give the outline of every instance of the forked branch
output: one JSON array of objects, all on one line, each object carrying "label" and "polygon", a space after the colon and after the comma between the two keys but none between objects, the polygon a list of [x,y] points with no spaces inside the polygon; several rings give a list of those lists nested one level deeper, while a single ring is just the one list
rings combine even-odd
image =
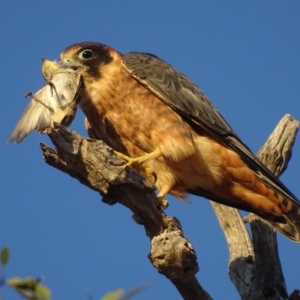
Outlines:
[{"label": "forked branch", "polygon": [[[124,161],[113,153],[112,149],[101,141],[81,137],[79,134],[58,125],[49,135],[56,148],[56,151],[45,145],[41,144],[46,163],[73,177],[86,186],[100,193],[104,202],[111,205],[119,203],[129,208],[133,213],[135,221],[144,226],[147,235],[150,239],[151,250],[148,256],[151,262],[158,272],[170,279],[185,300],[212,299],[209,295],[201,286],[195,276],[199,269],[195,252],[192,245],[183,234],[180,222],[174,217],[169,217],[161,210],[155,194],[155,189],[151,182],[144,178],[132,168],[124,166]],[[242,299],[281,299],[287,295],[277,250],[277,245],[274,232],[256,217],[251,219],[250,223],[253,233],[253,241],[251,241],[248,232],[238,211],[228,207],[213,203],[213,205],[228,242],[230,253],[229,274]],[[287,114],[280,122],[259,153],[259,157],[277,176],[285,169],[291,156],[291,151],[298,128],[298,122]],[[289,299],[300,300],[299,294],[295,290]],[[266,278],[275,278],[273,283],[265,282]],[[266,263],[266,256],[272,256]],[[267,244],[262,250],[260,245]],[[262,238],[265,243],[260,243]]]}]

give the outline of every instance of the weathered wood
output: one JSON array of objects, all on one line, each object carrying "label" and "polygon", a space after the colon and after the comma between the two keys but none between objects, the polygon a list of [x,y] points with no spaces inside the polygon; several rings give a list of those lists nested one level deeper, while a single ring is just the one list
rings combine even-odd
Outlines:
[{"label": "weathered wood", "polygon": [[253,279],[254,273],[254,253],[252,243],[244,223],[238,210],[215,202],[210,201],[218,219],[220,225],[225,235],[229,250],[229,275],[231,280],[242,298],[247,294],[247,290]]},{"label": "weathered wood", "polygon": [[[281,264],[278,251],[276,234],[272,228],[257,216],[253,216],[250,225],[252,233],[253,244],[255,255],[255,261],[256,275],[249,288],[249,297],[246,299],[260,299],[255,297],[265,297],[265,299],[285,299],[288,295],[284,278],[281,268]],[[298,130],[299,122],[295,120],[289,115],[285,115],[278,124],[274,131],[267,140],[264,146],[259,149],[257,156],[276,176],[280,176],[285,170],[292,155],[292,150]]]},{"label": "weathered wood", "polygon": [[195,252],[191,244],[183,234],[180,223],[176,218],[167,216],[161,209],[157,200],[154,187],[151,182],[143,177],[131,167],[126,167],[123,160],[115,155],[112,149],[99,140],[87,139],[57,124],[49,136],[56,148],[56,152],[42,143],[41,146],[46,163],[75,178],[83,184],[101,194],[104,202],[111,205],[119,203],[129,208],[134,214],[134,218],[138,223],[143,225],[151,242],[151,250],[148,256],[153,266],[157,268],[158,272],[166,276],[176,287],[184,299],[192,300],[203,299],[212,299],[200,285],[195,276],[199,269]]},{"label": "weathered wood", "polygon": [[[230,253],[229,266],[229,274],[232,281],[236,287],[242,299],[252,300],[261,299],[285,299],[288,297],[285,283],[281,268],[277,245],[276,235],[273,229],[261,219],[253,214],[248,215],[244,220],[250,223],[252,234],[252,243],[243,223],[240,215],[238,211],[220,204],[212,203],[218,219],[226,237]],[[289,115],[285,115],[281,120],[262,148],[258,152],[258,158],[277,176],[283,173],[286,168],[292,153],[292,149],[299,126],[299,122],[295,120]]]},{"label": "weathered wood", "polygon": [[[143,177],[131,167],[125,167],[124,161],[115,155],[110,147],[98,140],[83,138],[76,133],[58,125],[49,135],[56,148],[56,152],[42,143],[41,145],[46,163],[75,178],[88,187],[100,193],[104,202],[111,205],[119,203],[129,208],[134,214],[134,218],[136,222],[143,225],[151,243],[151,250],[148,256],[154,267],[174,284],[184,299],[211,299],[207,292],[202,288],[195,276],[199,269],[195,252],[192,246],[183,234],[180,223],[176,218],[167,216],[160,208],[155,193],[155,189],[151,182]],[[278,254],[275,234],[272,229],[257,217],[249,214],[246,219],[251,225],[253,241],[251,241],[243,220],[237,210],[216,203],[212,203],[226,237],[230,251],[229,274],[242,299],[278,299],[287,298],[287,294]],[[267,141],[264,147],[260,149],[258,156],[277,176],[284,171],[291,156],[291,151],[298,128],[298,122],[288,115],[283,118]],[[288,299],[299,299],[299,293],[296,289]]]}]

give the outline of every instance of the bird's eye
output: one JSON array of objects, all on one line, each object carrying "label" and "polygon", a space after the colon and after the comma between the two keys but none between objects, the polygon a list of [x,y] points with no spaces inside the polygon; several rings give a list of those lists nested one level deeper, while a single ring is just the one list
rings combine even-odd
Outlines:
[{"label": "bird's eye", "polygon": [[80,53],[78,57],[79,57],[79,59],[85,60],[89,60],[89,59],[93,58],[94,55],[92,50],[88,49],[86,49],[81,52]]}]

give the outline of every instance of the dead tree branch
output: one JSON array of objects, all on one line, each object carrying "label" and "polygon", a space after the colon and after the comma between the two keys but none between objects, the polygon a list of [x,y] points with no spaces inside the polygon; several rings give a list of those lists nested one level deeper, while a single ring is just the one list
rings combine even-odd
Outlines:
[{"label": "dead tree branch", "polygon": [[118,202],[131,210],[137,223],[142,224],[151,243],[151,251],[148,256],[150,261],[156,269],[173,283],[184,299],[192,300],[201,299],[212,299],[200,285],[195,276],[199,269],[195,252],[193,247],[184,235],[179,221],[174,217],[169,217],[161,210],[155,194],[155,189],[151,182],[144,178],[132,168],[124,166],[124,161],[113,153],[112,149],[101,141],[84,138],[76,133],[58,125],[49,136],[56,148],[56,152],[42,143],[41,146],[46,163],[73,177],[86,186],[100,193],[105,203],[112,205]]},{"label": "dead tree branch", "polygon": [[[155,193],[155,189],[151,182],[144,178],[132,168],[124,166],[124,161],[113,153],[112,149],[101,141],[81,137],[76,133],[58,125],[49,136],[56,148],[56,151],[43,144],[41,146],[46,163],[73,177],[86,186],[100,193],[104,202],[111,205],[119,203],[127,207],[133,212],[135,221],[143,225],[151,243],[151,250],[148,256],[154,267],[174,284],[184,299],[190,300],[205,299],[212,299],[209,295],[201,286],[195,276],[199,269],[195,252],[192,245],[183,234],[180,222],[174,217],[169,217],[160,208]],[[242,299],[280,299],[287,298],[287,294],[277,249],[277,244],[274,232],[263,222],[257,217],[248,217],[251,226],[253,240],[251,241],[248,232],[238,211],[220,204],[212,203],[226,237],[230,251],[229,274]],[[291,151],[298,128],[298,122],[287,114],[281,121],[267,141],[264,147],[260,149],[258,156],[277,176],[283,172],[291,156]],[[294,291],[289,299],[300,299],[298,291]]]},{"label": "dead tree branch", "polygon": [[[229,264],[229,276],[239,292],[242,299],[252,300],[259,299],[287,299],[288,297],[284,277],[281,269],[281,265],[278,252],[276,235],[273,229],[269,226],[261,219],[253,214],[248,215],[244,220],[250,224],[252,235],[252,243],[238,210],[216,203],[212,202],[213,207],[226,237],[230,253]],[[258,157],[276,176],[280,176],[284,172],[291,157],[292,151],[299,125],[299,122],[295,120],[289,115],[285,115],[281,120],[262,148],[258,152]]]}]

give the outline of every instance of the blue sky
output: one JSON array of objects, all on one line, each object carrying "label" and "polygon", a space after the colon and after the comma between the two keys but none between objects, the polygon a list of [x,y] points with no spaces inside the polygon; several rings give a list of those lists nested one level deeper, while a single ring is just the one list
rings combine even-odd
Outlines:
[{"label": "blue sky", "polygon": [[[70,44],[87,40],[105,43],[124,53],[131,51],[142,51],[156,54],[193,79],[221,112],[244,141],[255,152],[260,147],[283,115],[289,113],[300,121],[300,59],[300,2],[295,0],[285,1],[272,0],[232,1],[182,1],[176,0],[154,1],[57,1],[19,1],[0,2],[0,50],[0,85],[2,104],[0,112],[1,215],[0,220],[0,246],[7,245],[11,250],[11,259],[7,268],[7,276],[44,276],[46,285],[52,290],[53,299],[87,299],[88,290],[96,300],[106,292],[121,287],[128,290],[142,284],[150,284],[149,288],[133,299],[181,299],[173,286],[153,268],[147,258],[149,242],[142,227],[134,223],[128,210],[118,205],[111,207],[102,203],[98,194],[88,189],[68,176],[53,169],[43,162],[39,142],[50,144],[48,137],[33,133],[18,146],[5,143],[28,101],[23,95],[30,90],[36,92],[44,83],[40,72],[42,55],[50,59],[57,59],[61,51]],[[182,223],[184,232],[194,246],[197,253],[200,270],[197,276],[203,286],[214,299],[235,299],[239,298],[227,275],[228,251],[224,237],[208,201],[191,196],[191,205],[171,199],[167,213],[178,218]],[[300,268],[300,249],[298,245],[279,236],[279,249],[288,289],[300,288],[299,272]],[[299,172],[300,162],[300,144],[298,139],[295,144],[292,161],[281,180],[300,198]],[[83,114],[79,113],[71,127],[84,136]],[[0,293],[6,299],[21,299],[5,288]]]}]

